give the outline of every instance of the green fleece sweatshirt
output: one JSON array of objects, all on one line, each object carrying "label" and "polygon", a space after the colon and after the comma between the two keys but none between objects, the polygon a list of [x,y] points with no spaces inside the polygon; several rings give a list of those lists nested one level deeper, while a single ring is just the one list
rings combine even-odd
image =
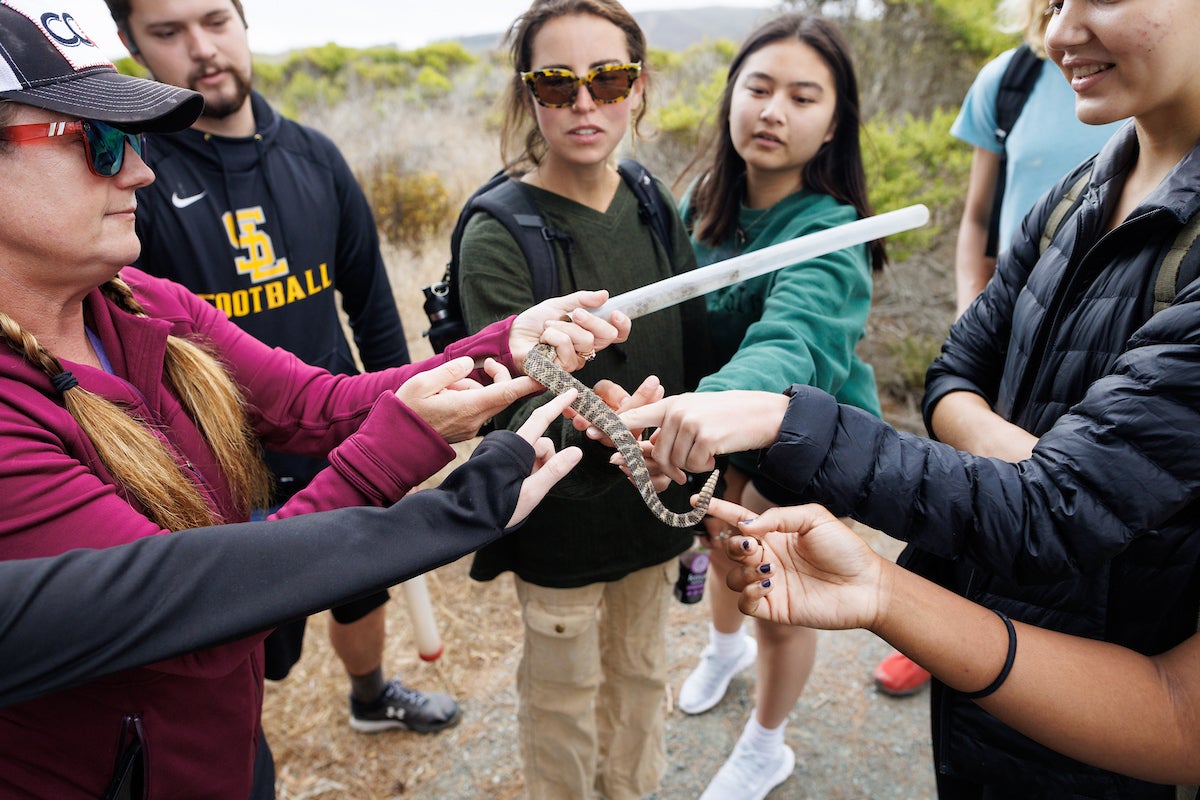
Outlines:
[{"label": "green fleece sweatshirt", "polygon": [[[748,390],[782,391],[793,384],[809,384],[832,394],[839,400],[881,416],[873,369],[856,355],[855,347],[864,334],[871,301],[872,275],[865,244],[786,267],[706,295],[708,321],[714,361],[722,367],[701,381],[697,391]],[[857,210],[824,194],[800,190],[766,209],[740,208],[738,232],[714,248],[692,240],[698,262],[702,266],[856,220]],[[743,453],[731,458],[736,466],[754,474],[757,454]],[[687,218],[687,198],[682,212]]]}]

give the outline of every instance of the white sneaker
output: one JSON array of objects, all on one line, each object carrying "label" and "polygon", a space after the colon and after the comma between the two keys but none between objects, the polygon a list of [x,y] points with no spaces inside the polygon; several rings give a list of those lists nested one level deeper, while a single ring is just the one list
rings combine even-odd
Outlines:
[{"label": "white sneaker", "polygon": [[680,689],[677,704],[680,710],[688,714],[698,714],[710,710],[724,697],[732,677],[754,663],[757,655],[757,643],[755,637],[742,635],[741,639],[743,644],[741,651],[735,656],[721,659],[713,651],[711,644],[702,651],[699,664],[684,681]]},{"label": "white sneaker", "polygon": [[795,765],[795,754],[786,744],[780,744],[778,749],[772,752],[761,752],[740,739],[732,753],[713,778],[699,800],[762,800],[777,786],[785,781],[793,772]]}]

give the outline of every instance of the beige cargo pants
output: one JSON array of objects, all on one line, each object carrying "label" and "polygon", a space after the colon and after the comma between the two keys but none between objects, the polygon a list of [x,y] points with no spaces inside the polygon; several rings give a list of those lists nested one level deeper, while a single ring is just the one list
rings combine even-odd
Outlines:
[{"label": "beige cargo pants", "polygon": [[598,796],[611,800],[637,799],[655,790],[665,767],[664,723],[667,673],[666,623],[679,563],[675,559],[631,574],[618,581],[570,589],[545,588],[514,579],[525,625],[524,649],[517,680],[520,748],[528,797],[532,800],[578,800]]}]

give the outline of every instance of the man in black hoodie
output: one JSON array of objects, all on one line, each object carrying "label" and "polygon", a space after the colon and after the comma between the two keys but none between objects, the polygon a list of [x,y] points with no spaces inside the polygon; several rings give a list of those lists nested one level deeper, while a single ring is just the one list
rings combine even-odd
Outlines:
[{"label": "man in black hoodie", "polygon": [[[341,295],[363,367],[370,371],[408,363],[407,344],[379,248],[376,225],[368,203],[340,152],[326,136],[279,116],[251,87],[251,57],[241,0],[106,0],[127,49],[158,81],[199,91],[205,98],[205,112],[190,130],[148,137],[146,160],[158,177],[154,184],[138,192],[137,230],[143,244],[137,267],[183,284],[224,311],[249,334],[338,374],[358,371],[336,310],[335,291]],[[350,676],[350,726],[367,733],[398,727],[428,733],[456,723],[458,705],[446,694],[418,692],[384,676],[382,662],[386,633],[384,591],[334,609],[329,628],[331,642]],[[325,463],[321,459],[279,455],[268,450],[267,459],[276,476],[278,502],[304,487]],[[280,629],[267,642],[267,678],[281,679],[299,656],[304,620]],[[307,432],[296,430],[289,444],[302,443]]]}]

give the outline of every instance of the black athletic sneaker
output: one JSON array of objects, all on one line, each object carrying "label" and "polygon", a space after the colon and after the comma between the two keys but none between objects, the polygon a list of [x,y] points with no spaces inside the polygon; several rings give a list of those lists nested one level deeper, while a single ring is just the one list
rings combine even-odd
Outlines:
[{"label": "black athletic sneaker", "polygon": [[351,695],[350,700],[351,713],[349,723],[355,731],[371,733],[394,729],[405,729],[421,733],[435,732],[457,724],[459,717],[459,707],[451,697],[442,693],[425,693],[406,687],[397,680],[391,680],[386,685],[379,698],[372,704],[361,703]]}]

